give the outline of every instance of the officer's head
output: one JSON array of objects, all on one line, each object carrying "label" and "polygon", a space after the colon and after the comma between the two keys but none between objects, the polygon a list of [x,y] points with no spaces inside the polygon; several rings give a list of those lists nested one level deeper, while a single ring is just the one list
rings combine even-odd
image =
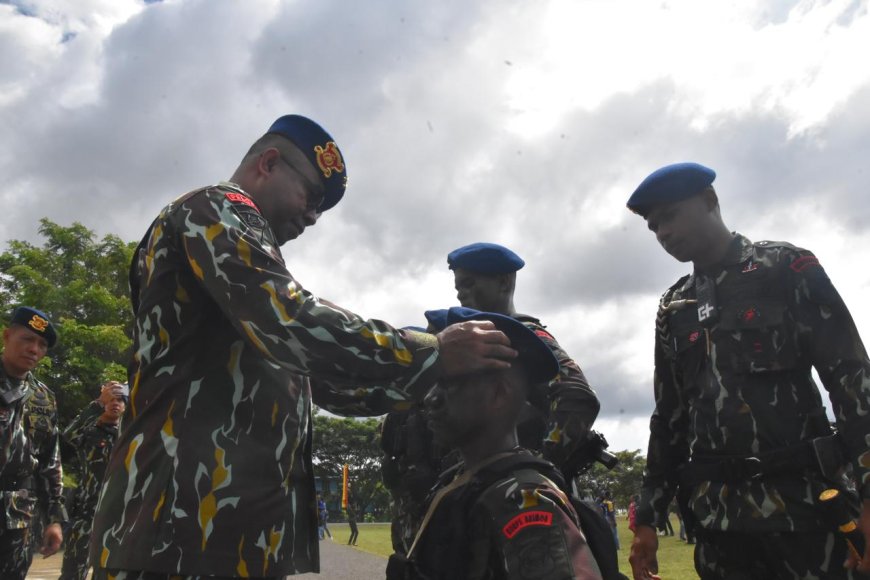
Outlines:
[{"label": "officer's head", "polygon": [[275,234],[278,243],[282,244],[301,235],[308,226],[314,225],[321,214],[336,205],[344,195],[347,177],[344,159],[334,140],[322,127],[310,119],[297,115],[285,115],[274,122],[265,134],[251,147],[231,179],[250,195]]},{"label": "officer's head", "polygon": [[508,370],[479,372],[442,380],[430,390],[424,400],[431,428],[438,443],[448,447],[463,447],[483,437],[515,434],[516,425],[532,385],[551,381],[559,372],[558,362],[549,347],[532,331],[514,318],[495,313],[480,312],[472,309],[455,307],[445,311],[428,311],[427,316],[431,326],[437,326],[442,322],[448,325],[469,320],[488,320],[509,337],[512,347],[519,352]]},{"label": "officer's head", "polygon": [[511,307],[516,283],[516,272],[526,264],[516,253],[505,247],[497,244],[480,242],[458,248],[449,253],[447,259],[449,268],[454,271],[454,280],[458,300],[462,306],[484,311],[508,314]]},{"label": "officer's head", "polygon": [[638,186],[627,203],[628,208],[645,218],[648,226],[664,249],[680,262],[694,261],[705,253],[714,237],[720,235],[723,225],[717,196],[712,184],[716,175],[713,170],[696,163],[678,163],[660,168],[651,174]]},{"label": "officer's head", "polygon": [[2,356],[3,365],[7,374],[16,378],[21,378],[34,369],[50,348],[56,343],[57,337],[56,330],[46,314],[36,309],[24,306],[20,306],[13,311],[10,319],[10,323],[3,333],[4,350]]}]

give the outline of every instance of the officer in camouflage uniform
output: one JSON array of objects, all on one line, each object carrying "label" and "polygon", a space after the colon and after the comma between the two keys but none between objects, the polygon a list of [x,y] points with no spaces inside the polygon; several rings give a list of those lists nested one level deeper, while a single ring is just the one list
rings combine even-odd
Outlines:
[{"label": "officer in camouflage uniform", "polygon": [[56,330],[44,313],[29,307],[19,307],[12,313],[10,324],[3,332],[4,347],[0,369],[0,579],[9,580],[24,579],[32,559],[30,531],[39,491],[46,501],[49,524],[44,531],[39,552],[46,556],[56,553],[63,540],[61,524],[66,521],[62,492],[62,473],[59,449],[57,410],[53,393],[33,376],[32,371],[57,341]]},{"label": "officer in camouflage uniform", "polygon": [[447,311],[447,324],[469,320],[490,320],[509,337],[520,355],[513,370],[483,373],[439,381],[425,399],[431,427],[438,444],[460,450],[461,462],[443,474],[427,504],[423,522],[407,556],[393,554],[388,565],[387,580],[431,579],[438,580],[546,578],[556,580],[601,578],[601,574],[582,533],[576,512],[557,482],[562,479],[554,465],[519,447],[516,426],[532,385],[552,379],[559,371],[559,364],[548,345],[531,330],[512,317],[457,307]]},{"label": "officer in camouflage uniform", "polygon": [[[516,253],[501,245],[490,243],[474,243],[449,252],[447,259],[449,268],[453,270],[458,299],[461,306],[510,316],[520,321],[538,335],[551,349],[560,363],[559,375],[555,380],[538,385],[530,392],[529,401],[537,412],[533,417],[524,417],[519,428],[520,443],[525,447],[543,452],[544,457],[563,469],[568,460],[585,442],[600,409],[599,401],[580,368],[536,318],[516,312],[513,301],[517,271],[526,264]],[[419,406],[406,411],[391,413],[385,421],[387,462],[395,467],[386,482],[393,496],[393,549],[399,553],[406,553],[419,525],[423,512],[423,502],[438,473],[454,462],[443,460],[445,452],[431,442],[431,435],[425,427],[425,418]]]},{"label": "officer in camouflage uniform", "polygon": [[100,397],[84,408],[63,433],[64,440],[75,449],[81,472],[79,487],[75,491],[75,509],[70,509],[71,526],[67,534],[60,580],[85,580],[88,570],[88,547],[94,515],[109,455],[117,437],[120,420],[126,407],[126,400],[129,395],[128,387],[113,380],[101,386]]},{"label": "officer in camouflage uniform", "polygon": [[128,412],[109,461],[93,528],[90,554],[96,578],[271,577],[320,570],[311,457],[311,376],[320,380],[312,388],[323,389],[323,381],[366,386],[401,387],[420,397],[437,378],[475,369],[510,367],[503,359],[515,356],[505,336],[490,324],[474,323],[433,335],[400,331],[381,321],[367,320],[307,292],[289,273],[278,248],[316,223],[321,213],[335,206],[345,192],[346,172],[343,156],[332,138],[315,122],[292,114],[278,119],[247,153],[230,181],[185,194],[163,209],[142,240],[131,267],[131,294],[136,317]]},{"label": "officer in camouflage uniform", "polygon": [[[666,251],[681,262],[693,262],[694,272],[680,280],[663,295],[658,312],[655,352],[655,402],[644,483],[636,517],[637,529],[630,560],[636,579],[657,572],[655,527],[662,522],[678,486],[699,531],[694,561],[700,578],[851,578],[855,572],[842,568],[847,556],[845,541],[825,523],[816,502],[820,490],[834,485],[850,496],[866,538],[870,539],[870,364],[850,313],[813,253],[784,242],[754,242],[725,228],[712,182],[716,173],[693,162],[664,167],[650,175],[633,194],[627,206],[641,215]],[[811,369],[815,367],[831,397],[839,433],[833,437]],[[862,505],[839,471],[847,461],[852,461]],[[861,567],[868,570],[870,544]]]}]

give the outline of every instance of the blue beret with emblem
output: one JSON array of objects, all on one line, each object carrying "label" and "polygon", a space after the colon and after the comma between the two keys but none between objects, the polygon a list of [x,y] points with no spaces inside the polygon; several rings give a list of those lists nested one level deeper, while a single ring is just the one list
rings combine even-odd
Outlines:
[{"label": "blue beret with emblem", "polygon": [[341,199],[345,192],[347,181],[346,165],[343,157],[333,138],[318,124],[312,120],[299,115],[285,115],[276,120],[268,130],[266,134],[278,134],[288,139],[296,145],[309,160],[317,171],[325,189],[324,198],[319,210],[325,211],[335,206]]},{"label": "blue beret with emblem", "polygon": [[506,247],[492,243],[478,242],[458,248],[449,253],[447,259],[450,270],[461,269],[482,274],[494,275],[512,273],[518,271],[526,264],[518,255]]},{"label": "blue beret with emblem", "polygon": [[462,322],[477,320],[486,320],[492,322],[496,328],[507,336],[513,349],[517,350],[519,356],[510,363],[522,365],[526,370],[531,381],[535,383],[542,383],[551,381],[558,375],[560,367],[557,359],[550,348],[535,332],[518,320],[509,316],[490,312],[484,312],[464,307],[452,307],[445,310],[431,310],[425,312],[425,316],[436,332],[442,330],[450,325]]},{"label": "blue beret with emblem", "polygon": [[42,337],[46,340],[49,348],[53,347],[57,341],[57,333],[55,328],[46,314],[36,309],[25,306],[18,306],[12,313],[10,323],[22,326]]},{"label": "blue beret with emblem", "polygon": [[637,188],[633,193],[627,203],[627,207],[634,212],[645,218],[655,205],[674,203],[688,198],[700,193],[712,183],[716,176],[715,171],[698,163],[684,162],[669,165],[661,168],[649,175]]}]

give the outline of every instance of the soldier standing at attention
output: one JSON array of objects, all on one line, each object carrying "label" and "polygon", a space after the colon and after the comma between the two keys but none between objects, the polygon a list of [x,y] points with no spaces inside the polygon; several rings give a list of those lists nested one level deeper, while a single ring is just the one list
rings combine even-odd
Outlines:
[{"label": "soldier standing at attention", "polygon": [[85,580],[88,570],[88,547],[94,515],[109,455],[116,439],[121,418],[125,410],[129,392],[127,386],[114,380],[102,385],[99,398],[84,408],[63,433],[63,438],[76,452],[81,474],[79,485],[75,492],[74,509],[70,509],[71,525],[67,535],[60,580]]},{"label": "soldier standing at attention", "polygon": [[[701,579],[853,578],[855,573],[845,568],[847,544],[824,520],[815,502],[820,490],[835,485],[849,495],[866,539],[870,542],[870,362],[848,310],[813,253],[784,242],[754,242],[729,230],[723,223],[712,170],[694,163],[682,163],[658,169],[643,181],[628,201],[628,207],[643,217],[663,248],[677,260],[694,264],[693,273],[680,279],[662,296],[657,317],[654,386],[656,407],[651,420],[647,466],[636,517],[637,528],[630,559],[635,578],[647,578],[658,570],[656,527],[663,522],[678,485],[690,508],[683,515],[696,521],[695,566]],[[830,395],[839,433],[834,437],[810,370],[814,367]],[[852,461],[861,504],[837,470]],[[870,543],[858,570],[870,571]],[[856,566],[857,558],[849,557],[849,567]]]},{"label": "soldier standing at attention", "polygon": [[37,489],[47,491],[49,525],[45,528],[39,552],[45,556],[56,554],[63,540],[61,524],[66,521],[62,492],[62,472],[59,448],[58,418],[54,394],[33,376],[32,371],[57,341],[56,330],[45,314],[32,308],[21,306],[12,313],[10,324],[3,332],[3,350],[0,368],[0,578],[7,580],[24,579],[32,560],[30,529],[37,499]]},{"label": "soldier standing at attention", "polygon": [[135,254],[130,274],[135,322],[129,408],[110,459],[95,518],[90,553],[95,578],[272,577],[320,570],[311,454],[311,378],[358,386],[399,386],[420,399],[436,380],[459,373],[508,367],[515,352],[491,323],[472,323],[434,335],[398,330],[382,321],[367,320],[309,293],[292,277],[278,248],[296,238],[343,198],[347,175],[345,161],[335,141],[318,124],[302,116],[289,115],[279,118],[245,155],[230,181],[189,192],[167,205],[153,222]]},{"label": "soldier standing at attention", "polygon": [[393,554],[388,565],[387,579],[466,580],[503,580],[531,578],[600,580],[601,574],[579,526],[579,519],[568,497],[561,490],[565,483],[553,464],[518,446],[517,423],[532,386],[558,375],[560,365],[548,345],[530,329],[512,317],[457,307],[447,310],[447,324],[471,320],[490,320],[507,335],[520,354],[511,369],[470,374],[438,381],[425,398],[430,427],[438,444],[459,450],[461,462],[441,475],[408,556]]},{"label": "soldier standing at attention", "polygon": [[[600,403],[579,366],[565,351],[538,318],[517,312],[513,302],[517,272],[526,264],[518,255],[506,247],[492,243],[474,243],[454,250],[447,257],[448,266],[454,273],[455,290],[461,306],[505,315],[517,319],[529,328],[550,347],[559,362],[559,373],[555,379],[537,386],[530,395],[530,402],[540,413],[543,432],[529,433],[521,426],[521,442],[529,448],[541,450],[545,458],[562,468],[571,455],[586,442],[587,436],[600,410]],[[538,441],[527,441],[527,437],[536,437]]]}]

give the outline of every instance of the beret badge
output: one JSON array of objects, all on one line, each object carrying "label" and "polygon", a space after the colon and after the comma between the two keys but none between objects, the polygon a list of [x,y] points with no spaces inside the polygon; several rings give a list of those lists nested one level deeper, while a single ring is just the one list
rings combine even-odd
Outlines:
[{"label": "beret badge", "polygon": [[332,174],[332,172],[341,173],[344,168],[343,159],[334,141],[328,141],[325,148],[318,145],[314,147],[317,163],[324,176],[328,179]]},{"label": "beret badge", "polygon": [[44,318],[38,315],[34,315],[27,324],[32,328],[38,332],[44,333],[48,327],[49,322]]}]

